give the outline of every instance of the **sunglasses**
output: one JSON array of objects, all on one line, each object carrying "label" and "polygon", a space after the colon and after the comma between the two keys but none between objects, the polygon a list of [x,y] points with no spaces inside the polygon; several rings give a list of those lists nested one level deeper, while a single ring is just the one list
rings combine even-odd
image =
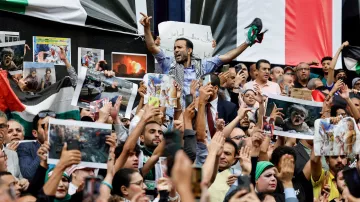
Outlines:
[{"label": "sunglasses", "polygon": [[37,115],[39,115],[39,118],[46,118],[44,117],[49,116],[55,118],[56,117],[56,113],[51,111],[47,111],[49,112],[41,112]]}]

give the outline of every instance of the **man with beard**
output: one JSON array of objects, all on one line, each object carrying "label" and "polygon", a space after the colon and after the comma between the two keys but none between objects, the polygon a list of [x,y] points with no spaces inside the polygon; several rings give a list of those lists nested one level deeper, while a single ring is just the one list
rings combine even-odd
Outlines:
[{"label": "man with beard", "polygon": [[304,62],[302,62],[298,64],[295,69],[296,75],[296,80],[294,84],[294,88],[307,88],[307,84],[310,78],[310,68],[308,64]]},{"label": "man with beard", "polygon": [[277,66],[275,67],[273,67],[270,71],[270,75],[271,81],[275,82],[277,83],[280,78],[284,75],[284,71],[281,67]]},{"label": "man with beard", "polygon": [[147,48],[154,56],[162,70],[162,74],[167,74],[174,75],[176,82],[182,87],[183,91],[182,103],[184,103],[185,95],[190,95],[190,85],[192,80],[196,80],[205,74],[216,71],[218,67],[225,63],[225,64],[230,62],[238,56],[250,46],[251,46],[257,42],[261,43],[264,33],[260,33],[262,28],[262,22],[258,17],[245,29],[255,29],[247,37],[246,41],[236,48],[223,55],[217,55],[213,57],[204,59],[198,59],[193,56],[193,42],[186,38],[176,38],[174,45],[174,56],[166,56],[164,52],[155,44],[153,37],[151,33],[150,24],[151,17],[146,16],[145,14],[141,13],[143,17],[140,22],[144,27],[145,40]]},{"label": "man with beard", "polygon": [[297,132],[308,133],[312,133],[311,129],[309,127],[306,123],[305,121],[308,116],[308,110],[304,108],[304,107],[300,105],[294,104],[295,105],[291,105],[288,110],[288,118],[287,118],[283,121],[285,122],[284,127],[283,126],[284,131],[291,131],[293,130]]},{"label": "man with beard", "polygon": [[0,55],[1,61],[0,69],[1,68],[4,70],[12,71],[17,70],[17,67],[13,61],[14,53],[15,52],[11,49],[9,48],[5,48],[1,51]]},{"label": "man with beard", "polygon": [[15,120],[9,120],[8,123],[9,128],[8,129],[8,133],[6,138],[5,139],[6,147],[12,150],[16,151],[18,146],[19,146],[19,141],[24,140],[24,128],[20,123]]},{"label": "man with beard", "polygon": [[253,89],[254,91],[254,86],[256,85],[260,88],[261,92],[265,92],[267,93],[280,95],[281,93],[281,91],[279,85],[276,83],[268,80],[270,75],[270,66],[271,66],[269,61],[262,59],[258,61],[257,60],[256,66],[257,72],[257,76],[255,80],[249,82],[244,85],[244,89]]},{"label": "man with beard", "polygon": [[329,196],[328,200],[330,201],[340,196],[340,194],[336,184],[335,177],[338,173],[340,171],[344,169],[344,168],[347,164],[347,160],[346,156],[326,156],[326,163],[327,163],[329,167],[329,171],[324,171],[326,170],[322,169],[321,156],[317,156],[313,155],[311,157],[311,180],[313,185],[313,189],[314,197],[318,199],[323,189],[327,190],[329,192]]},{"label": "man with beard", "polygon": [[19,157],[20,167],[21,172],[26,179],[31,180],[34,176],[37,169],[40,163],[40,159],[37,152],[40,147],[45,141],[48,133],[47,129],[48,129],[49,118],[55,118],[56,116],[55,112],[49,111],[42,111],[34,117],[33,122],[33,127],[32,134],[37,141],[35,142],[23,143],[18,146],[17,152]]}]

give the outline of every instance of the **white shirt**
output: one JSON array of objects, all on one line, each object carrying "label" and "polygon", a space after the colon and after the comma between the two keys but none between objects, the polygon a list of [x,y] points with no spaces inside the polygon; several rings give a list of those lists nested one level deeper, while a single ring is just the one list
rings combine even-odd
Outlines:
[{"label": "white shirt", "polygon": [[[210,102],[211,106],[210,108],[212,117],[213,119],[214,124],[215,124],[215,120],[217,112],[218,100],[218,96],[217,98]],[[205,119],[207,134],[207,140],[209,144],[211,140],[211,138],[210,131],[208,126],[207,115],[207,108],[205,105]],[[215,128],[215,125],[214,126]]]},{"label": "white shirt", "polygon": [[266,81],[268,82],[263,85],[261,85],[259,84],[254,80],[255,81],[251,81],[247,82],[244,86],[244,89],[250,89],[254,90],[254,84],[258,84],[260,89],[262,93],[275,94],[280,95],[281,93],[280,87],[277,83],[270,81]]}]

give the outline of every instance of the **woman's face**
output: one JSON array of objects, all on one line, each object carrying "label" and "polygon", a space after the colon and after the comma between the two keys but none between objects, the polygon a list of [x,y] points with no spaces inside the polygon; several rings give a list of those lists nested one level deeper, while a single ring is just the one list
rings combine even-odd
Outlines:
[{"label": "woman's face", "polygon": [[68,192],[69,182],[67,178],[63,176],[62,177],[62,178],[58,185],[55,196],[58,199],[66,198],[64,197],[66,196]]},{"label": "woman's face", "polygon": [[277,180],[275,177],[276,172],[276,168],[274,167],[269,169],[268,169],[262,173],[256,183],[256,188],[258,192],[265,193],[271,193],[275,191],[277,184]]},{"label": "woman's face", "polygon": [[256,102],[255,98],[254,100],[255,94],[253,91],[250,90],[246,92],[243,97],[244,102],[249,106],[253,106]]},{"label": "woman's face", "polygon": [[136,172],[131,175],[131,177],[130,184],[128,188],[127,187],[128,195],[126,198],[130,200],[131,199],[135,196],[133,195],[135,195],[143,190],[144,190],[148,189],[143,180],[143,177],[137,172]]},{"label": "woman's face", "polygon": [[354,130],[354,122],[353,124],[352,120],[348,120],[347,122],[348,130]]}]

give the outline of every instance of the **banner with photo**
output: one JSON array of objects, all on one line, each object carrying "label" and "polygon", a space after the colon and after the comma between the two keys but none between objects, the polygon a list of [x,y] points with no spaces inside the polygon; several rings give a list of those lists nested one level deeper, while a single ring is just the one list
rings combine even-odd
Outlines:
[{"label": "banner with photo", "polygon": [[50,147],[47,164],[57,164],[60,158],[62,149],[65,143],[67,143],[67,150],[80,150],[81,154],[81,161],[79,166],[82,166],[92,168],[99,168],[106,169],[108,159],[109,147],[106,143],[106,136],[111,136],[112,128],[110,124],[106,124],[91,122],[76,121],[70,120],[50,119],[49,122],[48,138],[50,145]]},{"label": "banner with photo", "polygon": [[33,36],[33,61],[35,62],[48,63],[53,63],[56,65],[65,65],[63,61],[61,60],[59,55],[61,50],[60,51],[60,47],[64,49],[65,51],[66,57],[71,64],[71,40],[70,38],[48,37],[37,36]]},{"label": "banner with photo", "polygon": [[356,154],[360,154],[360,132],[354,119],[350,117],[340,119],[336,124],[330,118],[324,119],[319,119],[315,121],[314,146],[314,151],[316,156],[334,156]]},{"label": "banner with photo", "polygon": [[89,69],[85,67],[81,67],[80,71],[78,75],[77,85],[72,100],[71,105],[83,108],[90,108],[90,103],[94,101],[103,99],[107,98],[114,104],[118,96],[122,96],[122,100],[120,108],[120,114],[126,118],[130,118],[133,106],[137,93],[138,85],[124,79],[114,77],[110,78],[106,77],[103,72],[99,72],[95,70]]},{"label": "banner with photo", "polygon": [[148,103],[152,105],[157,107],[161,106],[168,107],[177,107],[177,91],[175,85],[175,81],[173,77],[165,74],[161,74],[149,73],[143,77],[144,84],[147,88],[147,92],[145,96],[144,97],[144,103]]},{"label": "banner with photo", "polygon": [[118,52],[112,52],[111,56],[112,62],[112,69],[115,73],[115,76],[127,79],[137,80],[141,80],[147,72],[147,55],[145,54],[124,53]]},{"label": "banner with photo", "polygon": [[284,117],[276,119],[274,125],[274,135],[284,136],[289,137],[301,139],[313,139],[314,131],[314,124],[315,120],[320,118],[320,111],[321,113],[323,103],[304,100],[283,96],[272,94],[267,95],[268,98],[266,108],[266,116],[269,117],[274,108],[281,108],[281,111],[284,115]]},{"label": "banner with photo", "polygon": [[24,62],[23,74],[23,78],[25,78],[26,85],[29,91],[34,92],[40,91],[48,87],[56,82],[56,74],[55,67],[53,63],[48,63],[28,62]]},{"label": "banner with photo", "polygon": [[22,74],[23,66],[24,55],[24,51],[25,41],[18,41],[16,42],[0,43],[0,62],[1,60],[0,68],[4,70],[8,70],[11,75],[20,74]]},{"label": "banner with photo", "polygon": [[80,67],[84,66],[85,67],[92,69],[94,69],[96,65],[96,63],[102,60],[104,60],[104,51],[103,49],[99,49],[89,48],[78,47],[78,72],[80,71]]}]

